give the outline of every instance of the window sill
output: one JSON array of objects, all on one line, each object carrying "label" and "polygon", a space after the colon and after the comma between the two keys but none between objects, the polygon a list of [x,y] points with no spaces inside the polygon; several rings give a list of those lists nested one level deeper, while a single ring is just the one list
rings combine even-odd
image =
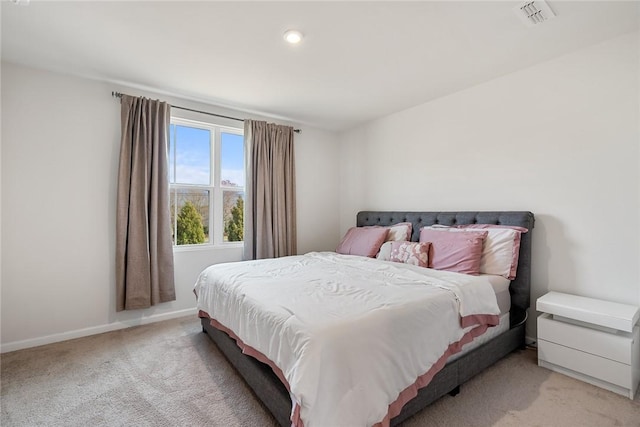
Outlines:
[{"label": "window sill", "polygon": [[209,244],[195,245],[187,245],[173,246],[174,253],[177,252],[207,251],[216,251],[237,250],[242,249],[244,245],[243,242],[238,242],[236,243],[229,243],[213,245]]}]

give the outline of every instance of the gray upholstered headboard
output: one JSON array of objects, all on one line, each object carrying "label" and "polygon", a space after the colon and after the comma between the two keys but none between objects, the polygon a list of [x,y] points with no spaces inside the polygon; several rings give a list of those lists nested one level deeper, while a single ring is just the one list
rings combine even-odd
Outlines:
[{"label": "gray upholstered headboard", "polygon": [[382,225],[390,225],[401,222],[411,222],[413,226],[412,241],[418,241],[421,227],[437,224],[446,225],[481,224],[490,224],[518,226],[527,228],[530,232],[522,234],[516,278],[511,282],[510,288],[512,304],[511,317],[511,323],[512,327],[520,323],[526,319],[526,312],[530,305],[531,259],[531,237],[534,224],[534,216],[531,212],[523,211],[497,211],[493,212],[485,211],[474,212],[470,211],[449,212],[362,211],[357,214],[357,226]]}]

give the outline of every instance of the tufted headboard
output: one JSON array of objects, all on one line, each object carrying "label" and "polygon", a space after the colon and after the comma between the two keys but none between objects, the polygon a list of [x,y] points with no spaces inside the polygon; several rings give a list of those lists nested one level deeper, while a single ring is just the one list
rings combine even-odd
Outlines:
[{"label": "tufted headboard", "polygon": [[357,214],[357,226],[384,225],[390,225],[402,222],[411,222],[413,226],[412,241],[419,241],[420,227],[438,224],[445,225],[490,224],[518,226],[527,228],[529,232],[523,234],[521,238],[520,251],[516,278],[511,282],[510,289],[512,306],[511,313],[511,327],[523,322],[526,318],[526,312],[530,305],[531,257],[531,237],[534,224],[534,215],[527,211],[497,211],[493,212],[485,211],[435,212],[375,211],[362,211]]}]

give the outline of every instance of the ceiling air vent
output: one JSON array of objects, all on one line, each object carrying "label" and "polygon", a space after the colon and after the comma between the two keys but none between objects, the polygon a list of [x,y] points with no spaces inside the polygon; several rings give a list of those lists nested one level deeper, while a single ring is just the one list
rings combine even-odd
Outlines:
[{"label": "ceiling air vent", "polygon": [[514,10],[527,26],[533,27],[555,17],[556,16],[547,3],[543,0],[536,0],[532,1],[528,1],[514,8]]}]

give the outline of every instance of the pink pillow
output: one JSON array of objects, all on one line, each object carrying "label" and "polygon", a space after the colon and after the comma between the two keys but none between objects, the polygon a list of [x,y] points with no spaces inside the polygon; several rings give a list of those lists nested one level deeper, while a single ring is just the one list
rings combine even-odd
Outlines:
[{"label": "pink pillow", "polygon": [[451,271],[474,275],[480,274],[480,264],[483,246],[483,243],[488,233],[487,231],[462,231],[453,233],[448,231],[423,227],[420,233],[420,242],[431,242],[431,250],[429,256],[429,266],[434,269]]},{"label": "pink pillow", "polygon": [[352,227],[347,232],[336,249],[336,253],[351,255],[357,255],[369,257],[375,257],[386,238],[388,233],[388,229],[380,227]]},{"label": "pink pillow", "polygon": [[410,242],[395,241],[386,243],[391,245],[391,249],[389,261],[400,262],[427,268],[428,266],[430,243],[428,242],[419,243],[415,242]]}]

